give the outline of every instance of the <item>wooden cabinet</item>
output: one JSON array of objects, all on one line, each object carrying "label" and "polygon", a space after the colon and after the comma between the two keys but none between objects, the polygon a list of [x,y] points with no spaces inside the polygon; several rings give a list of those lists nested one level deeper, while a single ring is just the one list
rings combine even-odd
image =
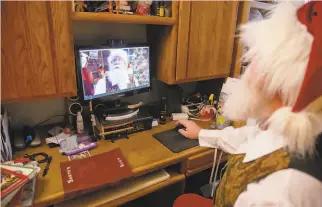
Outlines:
[{"label": "wooden cabinet", "polygon": [[[195,174],[210,168],[213,166],[214,160],[214,156],[215,150],[211,149],[196,155],[189,157],[188,157],[186,161],[181,163],[180,173],[182,173],[186,175],[188,177]],[[219,153],[220,154],[219,152],[218,155],[216,162],[218,165],[218,162],[222,163],[223,162],[227,161],[227,154],[224,153],[219,161]]]},{"label": "wooden cabinet", "polygon": [[71,30],[70,9],[70,4],[66,2],[55,1],[41,2],[27,1],[5,2],[1,1],[1,66],[1,102],[8,102],[19,101],[51,97],[71,96],[76,94],[76,88],[75,67],[73,45]]},{"label": "wooden cabinet", "polygon": [[[157,60],[157,76],[160,80],[169,84],[200,80],[210,79],[220,77],[227,77],[230,73],[231,66],[238,9],[238,1],[181,1],[179,6],[178,19],[178,24],[170,28],[169,27],[164,30],[170,30],[167,37],[162,36],[167,34],[161,34],[158,47],[159,57]],[[177,51],[174,53],[170,50],[174,44]],[[167,46],[167,49],[159,50],[160,45]]]}]

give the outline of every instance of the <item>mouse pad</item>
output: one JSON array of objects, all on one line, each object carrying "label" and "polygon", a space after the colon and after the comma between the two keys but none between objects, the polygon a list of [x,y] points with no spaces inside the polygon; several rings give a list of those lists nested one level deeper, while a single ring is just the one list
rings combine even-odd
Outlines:
[{"label": "mouse pad", "polygon": [[153,134],[153,137],[156,139],[170,150],[175,153],[177,153],[188,149],[199,145],[199,144],[198,140],[192,140],[187,138],[182,135],[175,129],[171,129],[171,130],[164,131],[156,134]]}]

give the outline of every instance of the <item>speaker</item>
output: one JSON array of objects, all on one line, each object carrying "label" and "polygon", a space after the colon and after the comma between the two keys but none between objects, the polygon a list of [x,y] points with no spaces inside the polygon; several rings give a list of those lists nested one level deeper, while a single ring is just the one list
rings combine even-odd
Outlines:
[{"label": "speaker", "polygon": [[79,110],[82,114],[83,110],[83,108],[79,101],[80,96],[76,96],[74,97],[69,97],[66,99],[68,110],[66,111],[68,111],[65,118],[66,120],[66,121],[71,129],[76,129],[76,119],[77,113]]}]

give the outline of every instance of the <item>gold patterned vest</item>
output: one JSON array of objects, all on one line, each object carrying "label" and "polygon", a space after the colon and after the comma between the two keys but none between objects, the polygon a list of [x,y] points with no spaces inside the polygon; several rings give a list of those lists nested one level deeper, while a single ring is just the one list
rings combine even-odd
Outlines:
[{"label": "gold patterned vest", "polygon": [[243,160],[246,154],[230,155],[228,160],[226,172],[221,180],[216,192],[214,207],[232,207],[236,201],[238,197],[246,188],[248,184],[259,181],[268,175],[274,172],[278,171],[282,169],[288,168],[290,161],[290,157],[288,153],[282,149],[280,149],[262,157],[250,162],[244,163],[243,164]]}]

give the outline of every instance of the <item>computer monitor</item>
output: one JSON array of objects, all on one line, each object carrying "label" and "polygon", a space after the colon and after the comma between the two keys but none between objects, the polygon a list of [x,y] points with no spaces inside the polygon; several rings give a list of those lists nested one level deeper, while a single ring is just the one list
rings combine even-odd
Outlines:
[{"label": "computer monitor", "polygon": [[149,46],[132,47],[112,48],[101,46],[97,47],[76,48],[76,60],[78,79],[79,94],[85,101],[108,96],[131,94],[130,92],[139,92],[142,90],[146,89],[150,90],[150,71]]}]

